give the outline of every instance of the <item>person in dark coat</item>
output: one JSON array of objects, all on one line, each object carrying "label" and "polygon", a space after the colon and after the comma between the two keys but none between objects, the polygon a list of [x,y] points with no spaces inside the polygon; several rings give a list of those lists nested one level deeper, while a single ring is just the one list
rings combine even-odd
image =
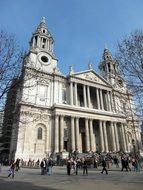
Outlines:
[{"label": "person in dark coat", "polygon": [[67,164],[67,175],[70,175],[71,173],[71,166],[72,164],[70,159],[68,159]]},{"label": "person in dark coat", "polygon": [[47,174],[47,162],[45,158],[41,161],[40,165],[41,169],[41,175],[43,175]]},{"label": "person in dark coat", "polygon": [[17,158],[15,163],[16,167],[15,171],[18,171],[20,168],[19,164],[20,166],[20,160],[21,159]]},{"label": "person in dark coat", "polygon": [[126,157],[121,157],[121,161],[122,167],[121,171],[125,170],[123,169],[125,168],[127,172],[128,170],[128,161]]},{"label": "person in dark coat", "polygon": [[104,157],[101,163],[102,163],[102,166],[103,168],[101,172],[103,175],[104,170],[105,171],[107,175],[108,173],[108,172],[106,168],[106,161]]},{"label": "person in dark coat", "polygon": [[83,163],[83,175],[86,175],[84,174],[88,175],[88,162],[87,158],[84,158]]}]

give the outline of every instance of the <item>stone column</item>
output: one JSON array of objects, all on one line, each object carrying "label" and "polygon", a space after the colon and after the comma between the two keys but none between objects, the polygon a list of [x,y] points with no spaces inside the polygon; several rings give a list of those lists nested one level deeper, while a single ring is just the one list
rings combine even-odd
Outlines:
[{"label": "stone column", "polygon": [[54,138],[55,142],[55,147],[54,148],[55,152],[59,152],[59,117],[57,114],[55,117],[55,140]]},{"label": "stone column", "polygon": [[96,92],[97,102],[97,109],[100,109],[100,103],[99,94],[99,90],[100,89],[96,88]]},{"label": "stone column", "polygon": [[60,116],[60,152],[62,152],[64,148],[63,145],[64,132],[63,125],[63,121],[64,117],[62,116]]},{"label": "stone column", "polygon": [[107,94],[107,90],[105,94],[104,92],[105,101],[104,105],[104,109],[107,111],[109,111],[109,103]]},{"label": "stone column", "polygon": [[51,43],[51,52],[53,52],[53,43]]},{"label": "stone column", "polygon": [[101,105],[101,109],[104,110],[103,99],[102,89],[98,89],[100,90],[100,95]]},{"label": "stone column", "polygon": [[41,47],[41,43],[40,45],[41,41],[41,40],[39,36],[37,38],[37,46],[40,47]]},{"label": "stone column", "polygon": [[104,147],[104,143],[103,130],[102,122],[103,121],[99,120],[99,124],[100,138],[101,148],[101,152],[104,152],[105,151]]},{"label": "stone column", "polygon": [[93,134],[94,136],[93,129],[93,122],[90,118],[89,124],[90,130],[90,149],[91,151],[95,151],[96,147],[95,148],[96,143],[95,145],[96,142],[94,142],[94,138]]},{"label": "stone column", "polygon": [[53,99],[54,103],[53,101],[54,105],[55,103],[59,103],[59,83],[54,75],[53,84],[54,86],[52,87],[54,88],[53,91],[53,97],[54,95]]},{"label": "stone column", "polygon": [[75,118],[71,117],[71,150],[74,151],[75,149],[75,132],[74,119]]},{"label": "stone column", "polygon": [[116,151],[116,145],[115,138],[115,134],[114,129],[113,122],[111,122],[111,129],[112,143],[112,151]]},{"label": "stone column", "polygon": [[86,142],[86,151],[89,151],[90,150],[89,139],[89,132],[88,119],[85,119],[85,128]]},{"label": "stone column", "polygon": [[49,50],[50,52],[52,48],[51,47],[51,39],[49,42]]},{"label": "stone column", "polygon": [[70,104],[73,105],[73,84],[74,83],[70,82]]},{"label": "stone column", "polygon": [[37,46],[36,42],[35,37],[33,37],[33,41],[32,46],[33,47]]},{"label": "stone column", "polygon": [[130,151],[128,139],[127,132],[125,128],[126,127],[128,126],[124,126],[125,135],[126,143],[127,151],[129,152]]},{"label": "stone column", "polygon": [[115,135],[116,145],[116,151],[119,151],[120,150],[119,139],[118,133],[117,126],[116,122],[113,123]]},{"label": "stone column", "polygon": [[88,103],[88,107],[91,108],[91,101],[90,92],[90,88],[91,87],[87,86],[87,95]]},{"label": "stone column", "polygon": [[111,111],[115,112],[115,104],[114,103],[112,91],[110,91],[109,96],[110,96],[111,106]]},{"label": "stone column", "polygon": [[48,50],[48,40],[46,38],[45,49]]},{"label": "stone column", "polygon": [[78,105],[77,96],[77,84],[76,82],[74,88],[75,100],[75,105],[77,106]]},{"label": "stone column", "polygon": [[49,39],[47,44],[48,48],[48,51],[50,51]]},{"label": "stone column", "polygon": [[103,121],[103,125],[104,137],[105,147],[105,151],[108,152],[109,151],[108,147],[108,143],[107,132],[106,121]]},{"label": "stone column", "polygon": [[86,87],[87,86],[83,85],[83,90],[84,102],[84,107],[87,107],[87,100],[86,91]]},{"label": "stone column", "polygon": [[76,147],[79,151],[80,149],[80,141],[79,128],[79,118],[76,118]]},{"label": "stone column", "polygon": [[126,144],[125,134],[124,125],[125,124],[121,123],[121,127],[122,137],[123,148],[125,152],[127,151]]},{"label": "stone column", "polygon": [[108,105],[109,110],[107,111],[111,111],[111,101],[109,91],[107,91],[107,95]]}]

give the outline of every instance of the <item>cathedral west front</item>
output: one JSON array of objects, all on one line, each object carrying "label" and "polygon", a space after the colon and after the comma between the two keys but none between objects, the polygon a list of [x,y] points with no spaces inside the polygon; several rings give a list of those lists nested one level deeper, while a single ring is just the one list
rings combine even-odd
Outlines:
[{"label": "cathedral west front", "polygon": [[85,153],[90,151],[95,152],[129,152],[133,151],[133,148],[138,149],[138,142],[140,142],[140,133],[138,129],[139,125],[138,121],[133,114],[134,107],[132,105],[133,98],[130,92],[127,88],[126,84],[119,72],[119,64],[113,57],[110,51],[106,48],[103,50],[102,61],[99,63],[100,75],[93,69],[90,63],[87,70],[76,72],[70,67],[68,75],[64,76],[58,69],[58,62],[53,49],[54,40],[48,29],[45,18],[43,18],[35,31],[32,35],[30,43],[30,48],[28,53],[25,57],[21,76],[19,80],[21,84],[17,89],[15,105],[16,118],[13,123],[11,129],[12,130],[9,151],[10,157],[21,158],[25,160],[32,159],[41,159],[49,156],[54,153],[69,152],[69,153],[77,150],[81,153]]}]

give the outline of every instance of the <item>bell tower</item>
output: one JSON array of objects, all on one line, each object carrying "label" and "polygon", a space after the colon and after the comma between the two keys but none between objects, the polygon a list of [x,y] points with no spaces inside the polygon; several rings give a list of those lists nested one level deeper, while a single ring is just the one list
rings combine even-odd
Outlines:
[{"label": "bell tower", "polygon": [[100,63],[99,67],[101,74],[110,84],[114,84],[114,82],[115,78],[118,73],[118,64],[117,62],[113,57],[110,51],[106,48],[105,48],[103,53],[102,60]]},{"label": "bell tower", "polygon": [[26,66],[33,68],[37,70],[49,73],[53,73],[57,67],[57,59],[54,54],[53,49],[54,40],[51,34],[48,29],[46,22],[45,17],[42,17],[40,23],[33,34],[32,35],[30,42],[29,41],[30,47],[29,52],[26,58],[28,60],[26,64]]},{"label": "bell tower", "polygon": [[33,33],[30,43],[30,50],[38,52],[40,51],[44,51],[47,52],[52,55],[53,53],[53,45],[54,41],[52,36],[48,30],[46,22],[45,17],[43,17],[42,16],[41,21],[35,32]]}]

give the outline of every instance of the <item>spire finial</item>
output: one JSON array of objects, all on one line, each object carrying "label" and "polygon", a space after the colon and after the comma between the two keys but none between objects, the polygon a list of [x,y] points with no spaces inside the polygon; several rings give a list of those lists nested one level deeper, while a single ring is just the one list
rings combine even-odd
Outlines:
[{"label": "spire finial", "polygon": [[69,69],[69,73],[71,76],[74,72],[73,67],[74,66],[70,65]]},{"label": "spire finial", "polygon": [[92,63],[91,60],[88,64],[88,69],[92,69]]},{"label": "spire finial", "polygon": [[44,17],[41,18],[41,23],[45,23],[46,25],[46,18]]},{"label": "spire finial", "polygon": [[104,49],[108,49],[107,43],[104,44]]}]

